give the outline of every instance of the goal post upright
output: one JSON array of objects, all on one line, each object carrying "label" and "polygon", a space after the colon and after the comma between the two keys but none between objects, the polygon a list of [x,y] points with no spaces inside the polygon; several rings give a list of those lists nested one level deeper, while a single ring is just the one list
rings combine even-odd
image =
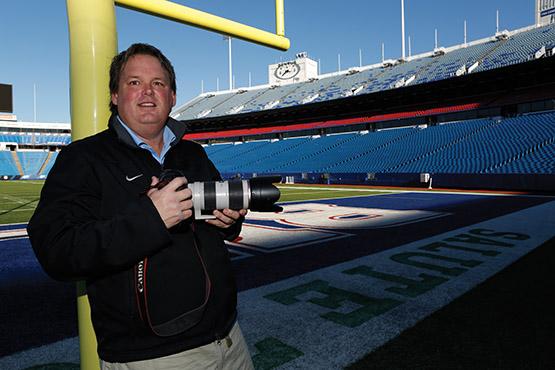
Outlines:
[{"label": "goal post upright", "polygon": [[[114,5],[113,0],[66,0],[70,47],[70,97],[71,129],[72,141],[92,135],[105,129],[110,115],[109,106],[109,76],[108,72],[112,57],[117,53],[117,38]],[[100,366],[97,350],[97,343],[92,324],[88,298],[84,281],[79,281],[77,285],[77,310],[80,356],[81,370],[98,370]]]},{"label": "goal post upright", "polygon": [[72,141],[92,135],[105,129],[110,115],[109,106],[109,75],[108,71],[111,61],[117,50],[117,40],[114,4],[113,0],[66,0],[67,8],[70,48],[70,94]]}]

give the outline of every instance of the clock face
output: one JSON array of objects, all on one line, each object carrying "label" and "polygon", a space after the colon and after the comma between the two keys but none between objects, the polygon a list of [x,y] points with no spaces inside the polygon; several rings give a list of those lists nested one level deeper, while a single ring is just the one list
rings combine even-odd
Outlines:
[{"label": "clock face", "polygon": [[275,77],[282,80],[286,80],[291,79],[297,75],[300,71],[300,66],[295,62],[289,62],[281,64],[276,68],[276,69],[274,73]]}]

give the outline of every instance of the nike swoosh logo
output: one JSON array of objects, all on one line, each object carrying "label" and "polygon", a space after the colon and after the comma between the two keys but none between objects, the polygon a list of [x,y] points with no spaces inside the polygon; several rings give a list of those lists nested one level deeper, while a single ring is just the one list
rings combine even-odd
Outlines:
[{"label": "nike swoosh logo", "polygon": [[139,175],[132,177],[126,176],[126,180],[130,182],[142,176],[143,176],[143,174],[139,174]]}]

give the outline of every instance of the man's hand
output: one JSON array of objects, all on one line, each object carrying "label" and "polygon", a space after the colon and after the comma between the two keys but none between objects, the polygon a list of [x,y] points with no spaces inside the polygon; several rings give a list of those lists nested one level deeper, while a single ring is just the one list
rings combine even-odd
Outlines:
[{"label": "man's hand", "polygon": [[222,228],[227,228],[233,225],[239,219],[243,217],[248,213],[246,209],[237,210],[239,211],[228,209],[227,208],[221,211],[217,210],[213,210],[213,214],[217,219],[210,219],[205,221],[214,226]]},{"label": "man's hand", "polygon": [[[152,201],[164,223],[168,229],[189,218],[193,215],[192,210],[193,205],[192,200],[192,193],[190,189],[186,188],[177,191],[177,189],[187,184],[187,179],[184,177],[176,177],[161,189],[151,188],[146,194]],[[151,183],[151,187],[157,184],[159,179],[153,175]]]}]

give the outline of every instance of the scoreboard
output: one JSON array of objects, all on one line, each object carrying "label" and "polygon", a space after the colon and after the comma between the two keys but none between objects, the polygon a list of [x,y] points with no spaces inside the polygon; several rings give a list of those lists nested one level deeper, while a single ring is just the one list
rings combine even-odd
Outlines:
[{"label": "scoreboard", "polygon": [[12,89],[12,85],[4,84],[0,84],[0,112],[8,113],[12,113],[13,111],[13,102]]}]

